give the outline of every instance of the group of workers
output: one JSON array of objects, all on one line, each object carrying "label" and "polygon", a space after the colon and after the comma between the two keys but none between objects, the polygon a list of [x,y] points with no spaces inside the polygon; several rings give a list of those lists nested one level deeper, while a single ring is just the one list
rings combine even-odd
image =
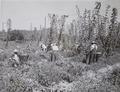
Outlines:
[{"label": "group of workers", "polygon": [[[93,41],[90,46],[89,51],[86,55],[86,63],[89,64],[92,62],[97,62],[98,57],[97,56],[97,51],[98,47],[95,41]],[[19,52],[16,48],[13,52],[13,54],[10,59],[10,60],[15,61],[14,66],[15,67],[17,67],[20,63],[20,59]],[[52,48],[50,55],[50,59],[51,61],[55,61],[56,56],[55,55],[55,51],[56,53],[59,49],[58,46],[54,43],[55,44],[51,44],[51,50]],[[47,50],[47,46],[46,45],[42,43],[40,46],[41,50],[46,52]],[[78,47],[79,47],[79,46],[78,45]]]},{"label": "group of workers", "polygon": [[[20,51],[18,49],[14,49],[13,53],[9,59],[10,62],[12,62],[12,66],[16,67],[20,65],[21,61],[20,62],[21,58],[24,58],[22,57],[21,56]],[[55,61],[55,57],[56,58],[54,51],[55,52],[59,50],[58,46],[54,43],[52,44],[51,45],[51,50],[49,54],[50,54],[50,61]],[[45,44],[41,43],[40,46],[41,51],[46,52],[47,52],[47,46]]]}]

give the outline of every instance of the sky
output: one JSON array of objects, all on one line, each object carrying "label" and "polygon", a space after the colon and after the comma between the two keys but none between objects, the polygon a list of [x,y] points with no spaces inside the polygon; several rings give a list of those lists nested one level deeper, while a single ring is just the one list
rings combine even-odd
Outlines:
[{"label": "sky", "polygon": [[[24,29],[29,30],[31,27],[31,23],[33,27],[37,27],[38,30],[40,28],[40,24],[43,28],[44,27],[45,19],[46,16],[47,27],[49,27],[49,23],[50,21],[48,15],[48,13],[52,14],[54,13],[60,16],[64,14],[69,15],[69,18],[68,16],[67,21],[68,23],[77,17],[75,5],[78,5],[79,9],[80,7],[81,14],[85,9],[93,9],[95,5],[95,2],[96,0],[0,0],[0,31],[2,28],[2,23],[4,23],[4,28],[6,28],[6,23],[8,18],[11,18],[12,22],[12,28],[15,29]],[[102,2],[102,7],[101,11],[102,13],[105,9],[106,5],[110,5],[117,8],[119,13],[118,15],[120,18],[120,0],[97,0]]]}]

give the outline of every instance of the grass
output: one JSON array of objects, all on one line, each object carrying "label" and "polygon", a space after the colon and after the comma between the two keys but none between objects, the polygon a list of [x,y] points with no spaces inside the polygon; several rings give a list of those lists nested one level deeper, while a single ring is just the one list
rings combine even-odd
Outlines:
[{"label": "grass", "polygon": [[[30,55],[30,59],[26,63],[22,65],[17,68],[10,67],[8,64],[8,59],[10,56],[12,52],[16,47],[18,45],[19,45],[21,50],[22,50],[27,46],[29,42],[19,44],[19,43],[10,42],[9,44],[9,48],[5,49],[4,47],[0,47],[4,50],[4,54],[0,54],[2,58],[3,56],[4,58],[4,62],[3,59],[0,59],[0,77],[2,81],[0,86],[0,91],[3,92],[26,92],[35,88],[39,89],[40,90],[47,90],[51,89],[51,85],[55,90],[59,90],[59,86],[63,86],[63,84],[68,85],[68,87],[72,88],[72,92],[95,92],[99,92],[100,90],[104,90],[101,92],[109,92],[109,90],[111,90],[110,92],[120,92],[118,91],[114,91],[119,89],[116,88],[119,87],[119,70],[115,70],[107,79],[103,81],[96,80],[90,81],[92,80],[87,77],[85,78],[82,77],[88,72],[93,73],[102,68],[107,66],[108,65],[114,65],[115,63],[119,63],[120,59],[119,57],[120,55],[119,53],[117,53],[107,59],[103,57],[100,58],[99,61],[90,65],[86,65],[85,63],[82,63],[83,55],[80,55],[71,57],[67,56],[67,53],[65,52],[61,52],[59,53],[60,59],[54,62],[50,62],[49,59],[49,55],[50,54],[39,51],[39,47],[37,47],[36,42],[33,42],[30,48],[31,48],[31,50],[28,54]],[[113,80],[117,80],[116,84],[114,86],[109,80],[109,79],[115,81]],[[0,46],[4,45],[1,41],[0,45],[1,44]],[[35,55],[35,51],[38,51],[37,55],[36,53]],[[68,90],[67,87],[66,85],[66,90]],[[66,54],[66,56],[63,55]],[[58,86],[57,88],[55,87]],[[47,92],[49,91],[44,91]]]}]

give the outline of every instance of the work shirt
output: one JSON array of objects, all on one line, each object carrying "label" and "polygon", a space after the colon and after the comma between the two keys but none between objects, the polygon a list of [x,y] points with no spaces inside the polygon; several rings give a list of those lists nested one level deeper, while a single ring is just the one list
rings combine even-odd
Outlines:
[{"label": "work shirt", "polygon": [[58,46],[54,45],[52,47],[53,52],[54,51],[58,51],[59,50]]},{"label": "work shirt", "polygon": [[90,48],[91,52],[93,50],[97,50],[98,48],[99,47],[95,44],[92,44]]},{"label": "work shirt", "polygon": [[19,58],[17,54],[13,54],[15,55],[11,58],[14,60],[18,63],[19,63]]}]

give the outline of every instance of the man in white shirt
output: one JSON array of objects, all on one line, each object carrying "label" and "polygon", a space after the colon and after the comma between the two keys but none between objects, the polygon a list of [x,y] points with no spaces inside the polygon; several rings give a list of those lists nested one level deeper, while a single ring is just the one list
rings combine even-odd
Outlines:
[{"label": "man in white shirt", "polygon": [[97,62],[97,52],[96,54],[98,47],[95,41],[93,41],[91,46],[90,49],[90,55],[91,53],[90,58],[91,59],[90,62]]},{"label": "man in white shirt", "polygon": [[96,45],[95,41],[93,41],[91,47],[90,46],[90,51],[95,50],[95,52],[98,48],[97,43]]},{"label": "man in white shirt", "polygon": [[51,44],[52,50],[54,51],[58,51],[59,50],[58,46],[54,43],[55,44]]},{"label": "man in white shirt", "polygon": [[57,43],[53,43],[52,45],[51,43],[51,48],[52,50],[50,52],[50,56],[51,60],[50,58],[51,61],[56,61],[57,58],[56,53],[57,55],[57,51],[59,51],[59,49],[57,45],[55,44]]},{"label": "man in white shirt", "polygon": [[96,54],[98,47],[95,41],[94,40],[91,44],[89,53],[87,57],[87,62],[86,60],[87,64],[90,64],[92,62],[97,62],[97,52]]}]

